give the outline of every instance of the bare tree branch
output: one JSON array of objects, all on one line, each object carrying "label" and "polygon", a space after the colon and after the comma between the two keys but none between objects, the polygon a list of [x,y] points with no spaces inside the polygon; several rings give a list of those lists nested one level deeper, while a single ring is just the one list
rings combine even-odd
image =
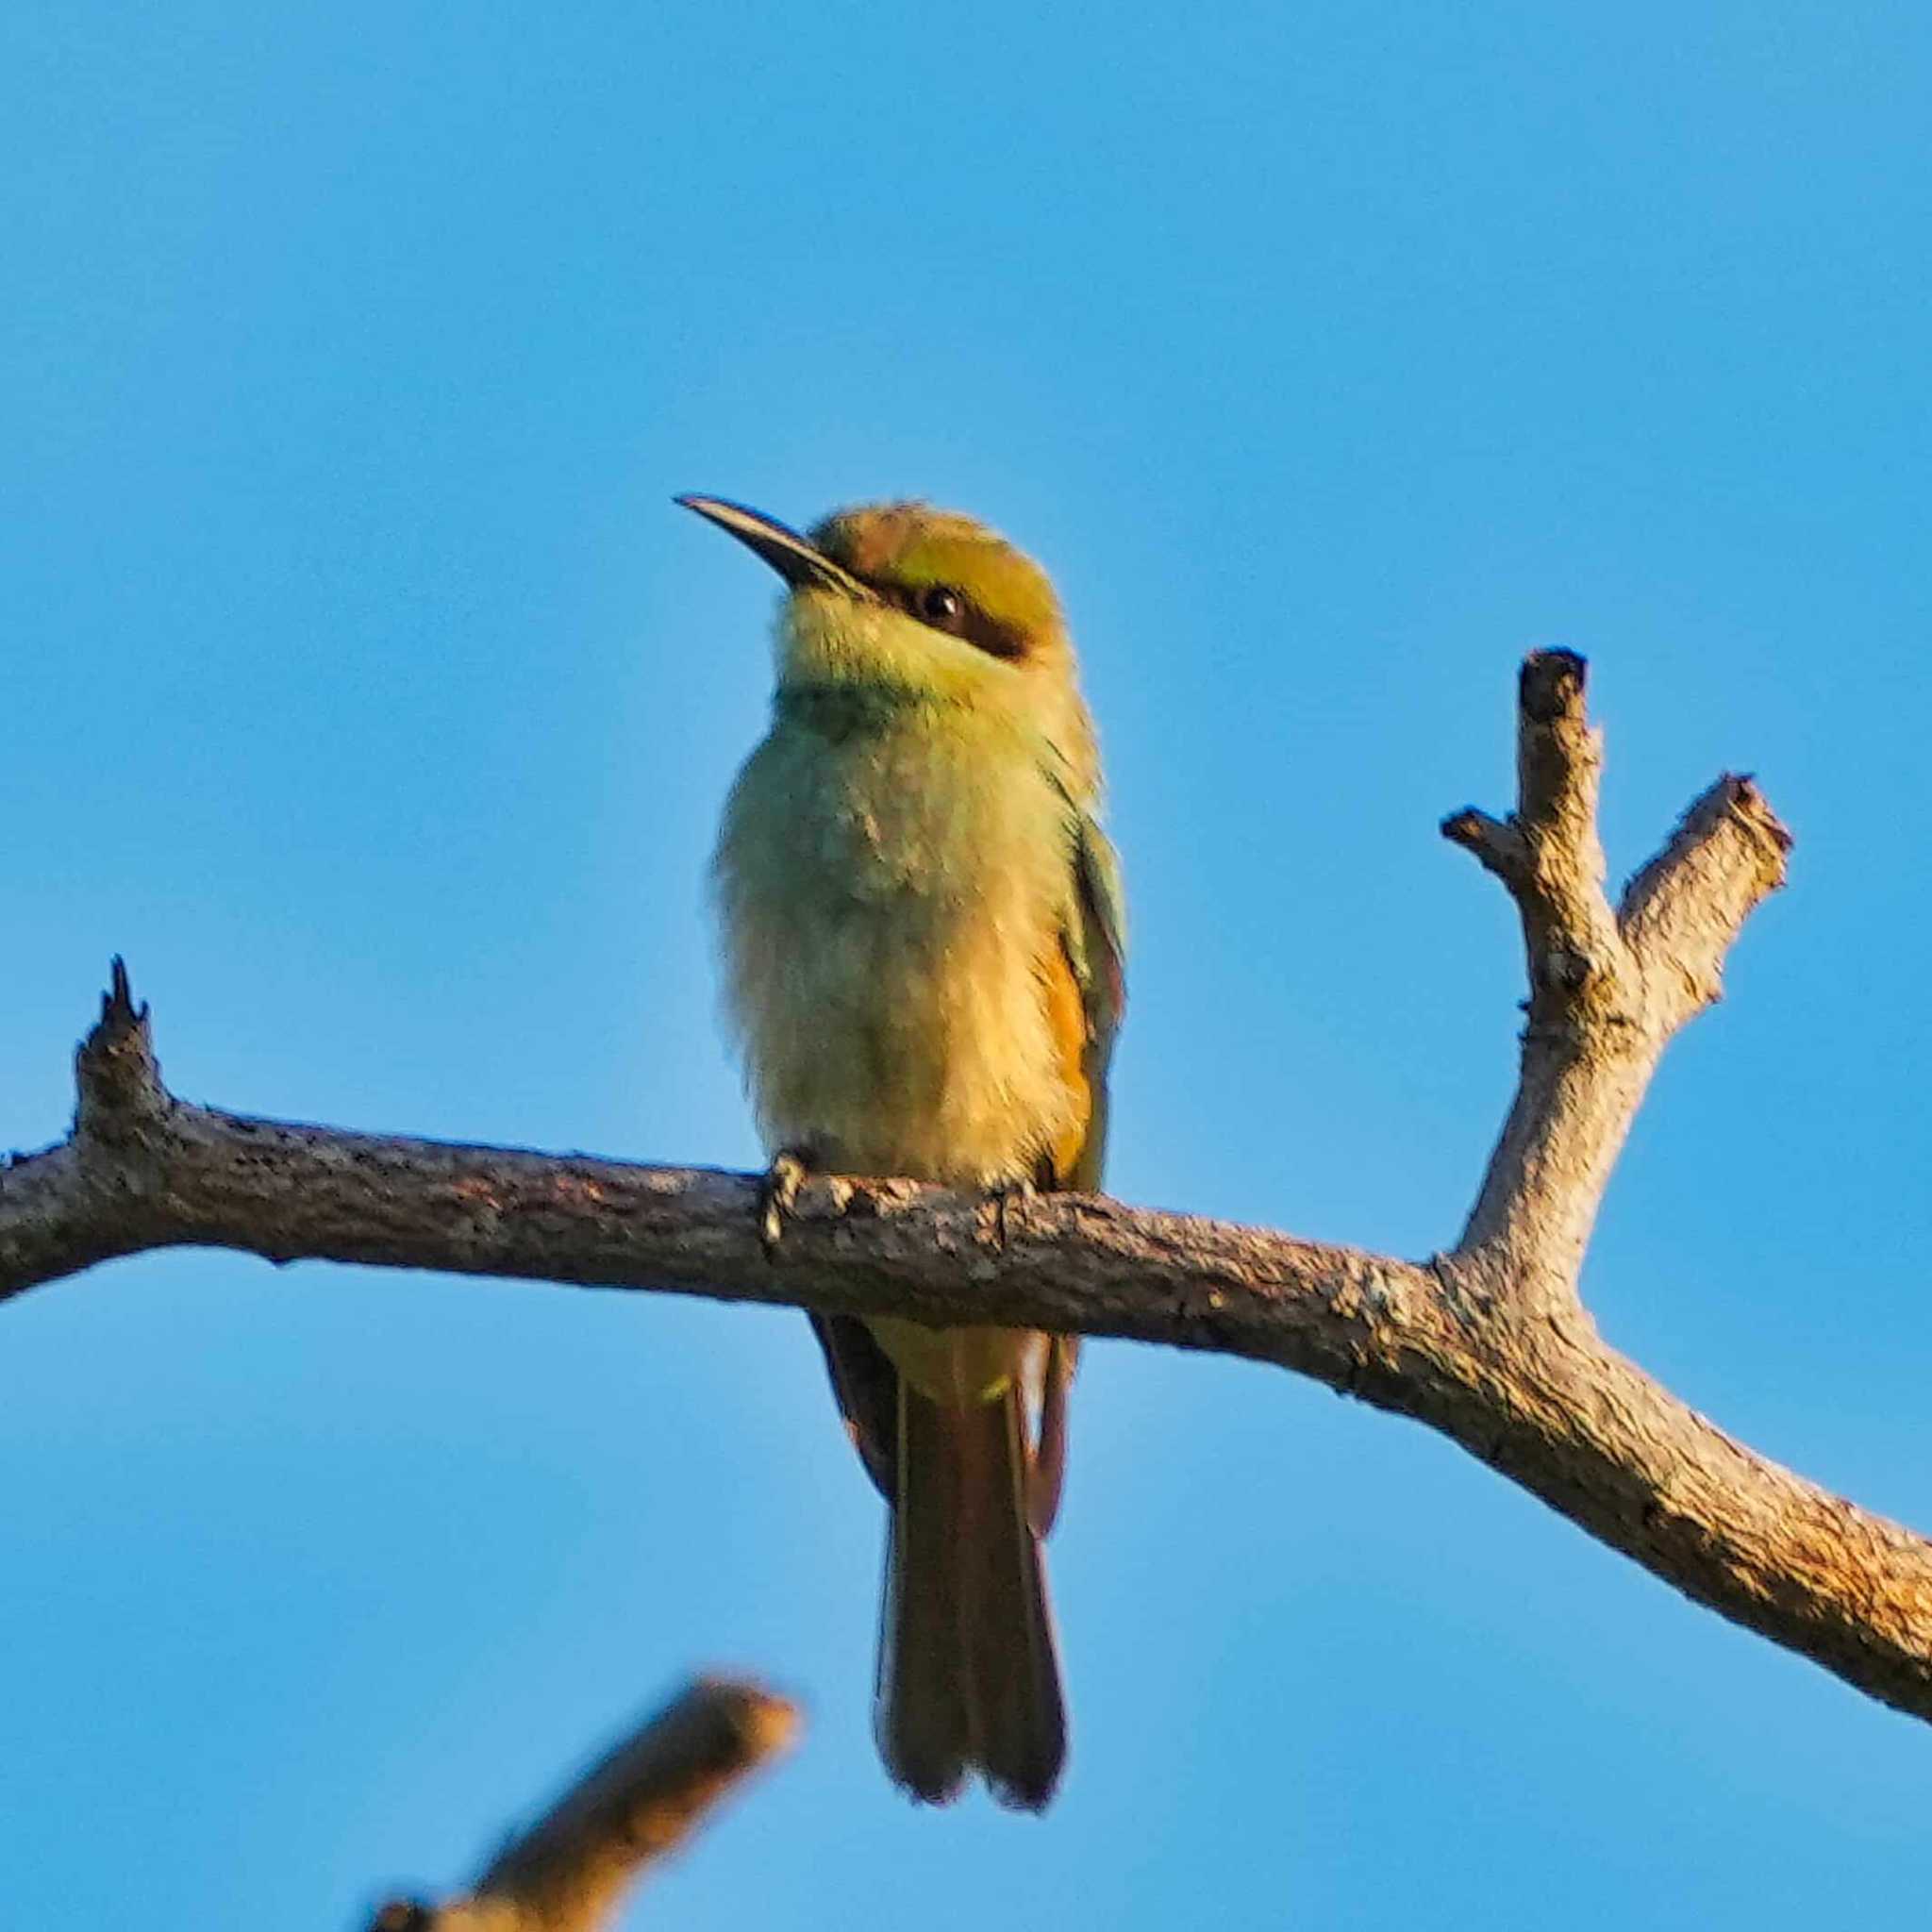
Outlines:
[{"label": "bare tree branch", "polygon": [[1507,820],[1466,809],[1441,827],[1504,882],[1522,914],[1530,990],[1518,1090],[1469,1222],[1455,1249],[1421,1264],[1089,1196],[1045,1195],[995,1211],[990,1203],[901,1181],[821,1178],[806,1187],[775,1258],[759,1242],[754,1177],[376,1136],[230,1115],[174,1099],[159,1081],[147,1024],[120,971],[77,1064],[81,1105],[69,1140],[0,1171],[0,1296],[148,1247],[204,1243],[262,1254],[675,1291],[945,1324],[992,1323],[1139,1339],[1274,1362],[1436,1428],[1674,1587],[1897,1707],[1932,1720],[1932,1545],[1758,1457],[1690,1409],[1603,1341],[1577,1296],[1578,1271],[1607,1180],[1657,1060],[1675,1031],[1719,995],[1722,962],[1750,910],[1782,882],[1789,838],[1749,779],[1719,779],[1612,908],[1594,819],[1601,750],[1585,716],[1582,659],[1541,652],[1524,665],[1519,709],[1519,800]]},{"label": "bare tree branch", "polygon": [[791,1743],[798,1724],[795,1707],[752,1685],[710,1678],[692,1685],[589,1769],[534,1825],[508,1840],[469,1892],[435,1907],[415,1899],[392,1899],[375,1912],[369,1932],[594,1932],[608,1922],[625,1891],[645,1868],[675,1852],[710,1810],[748,1774]]},{"label": "bare tree branch", "polygon": [[1605,863],[1595,826],[1601,743],[1584,716],[1585,662],[1567,651],[1534,653],[1522,669],[1519,715],[1519,810],[1505,824],[1468,810],[1443,822],[1443,836],[1468,848],[1508,887],[1522,915],[1530,992],[1517,1095],[1457,1255],[1494,1295],[1557,1308],[1574,1303],[1586,1245],[1613,1165],[1656,1066],[1674,1033],[1720,994],[1722,963],[1750,910],[1782,883],[1790,837],[1748,779],[1724,776],[1694,803],[1666,847],[1637,875],[1614,912],[1604,891]]}]

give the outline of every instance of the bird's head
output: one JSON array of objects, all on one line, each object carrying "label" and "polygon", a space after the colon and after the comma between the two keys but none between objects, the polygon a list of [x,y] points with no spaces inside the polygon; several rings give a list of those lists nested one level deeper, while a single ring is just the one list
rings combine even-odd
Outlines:
[{"label": "bird's head", "polygon": [[1091,732],[1078,693],[1073,648],[1053,586],[1038,563],[974,518],[909,501],[836,510],[802,535],[760,513],[718,498],[684,495],[677,501],[736,537],[774,569],[790,588],[776,630],[779,691],[841,686],[935,701],[996,706],[1033,717],[1053,735],[1076,769],[1091,767]]}]

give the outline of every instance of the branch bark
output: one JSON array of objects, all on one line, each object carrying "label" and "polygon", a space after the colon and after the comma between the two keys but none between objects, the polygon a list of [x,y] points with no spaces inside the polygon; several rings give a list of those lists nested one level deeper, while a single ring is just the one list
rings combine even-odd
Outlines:
[{"label": "branch bark", "polygon": [[1460,811],[1441,827],[1505,884],[1520,911],[1530,986],[1518,1089],[1470,1219],[1454,1249],[1420,1263],[1074,1194],[991,1204],[902,1181],[820,1177],[805,1189],[775,1258],[758,1241],[755,1177],[386,1137],[227,1114],[175,1099],[159,1080],[145,1008],[136,1008],[121,967],[77,1062],[80,1107],[69,1139],[0,1171],[0,1297],[143,1248],[203,1243],[261,1254],[674,1291],[949,1324],[993,1323],[1129,1338],[1272,1361],[1438,1429],[1668,1583],[1898,1708],[1932,1720],[1932,1544],[1762,1458],[1694,1412],[1603,1341],[1578,1298],[1577,1276],[1606,1182],[1655,1067],[1674,1032],[1719,995],[1723,960],[1751,909],[1783,881],[1789,837],[1748,777],[1719,778],[1612,907],[1595,820],[1602,747],[1585,717],[1583,660],[1556,651],[1529,658],[1520,681],[1518,804],[1507,818]]},{"label": "branch bark", "polygon": [[751,1772],[791,1744],[798,1724],[795,1707],[752,1685],[710,1678],[693,1684],[591,1767],[532,1826],[508,1840],[469,1891],[437,1906],[413,1898],[391,1899],[375,1911],[369,1932],[598,1932],[646,1867],[675,1853],[713,1807]]}]

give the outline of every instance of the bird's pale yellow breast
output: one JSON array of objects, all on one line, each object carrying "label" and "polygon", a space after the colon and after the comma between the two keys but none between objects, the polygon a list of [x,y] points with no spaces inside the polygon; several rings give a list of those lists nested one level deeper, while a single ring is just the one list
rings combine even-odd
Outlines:
[{"label": "bird's pale yellow breast", "polygon": [[1074,1128],[1084,1095],[1069,1085],[1040,961],[1058,943],[1071,883],[1062,804],[1024,740],[997,718],[941,719],[913,705],[886,726],[838,737],[782,715],[743,770],[726,809],[715,868],[725,937],[728,1008],[744,1045],[748,1082],[768,1146],[812,1145],[828,1165],[979,1186],[1024,1177]]}]

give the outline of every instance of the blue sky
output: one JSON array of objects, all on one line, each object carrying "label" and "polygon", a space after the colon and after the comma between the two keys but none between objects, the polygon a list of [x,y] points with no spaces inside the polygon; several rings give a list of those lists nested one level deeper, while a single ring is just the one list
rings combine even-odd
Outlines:
[{"label": "blue sky", "polygon": [[[1454,1239],[1509,1091],[1520,967],[1503,896],[1434,830],[1448,808],[1508,803],[1514,664],[1540,643],[1588,653],[1609,749],[1605,836],[1621,874],[1719,769],[1753,769],[1798,835],[1791,888],[1751,923],[1717,1009],[1671,1054],[1612,1187],[1586,1286],[1608,1336],[1744,1440],[1874,1507],[1930,1524],[1926,850],[1929,19],[1907,4],[1532,7],[1043,8],[95,5],[80,0],[1,25],[0,643],[0,1146],[55,1139],[70,1109],[68,1053],[121,950],[178,1091],[228,1107],[401,1131],[742,1167],[758,1149],[718,1029],[701,874],[724,787],[762,724],[771,581],[667,499],[714,490],[803,521],[840,502],[915,492],[987,515],[1049,563],[1074,618],[1106,743],[1136,935],[1109,1184],[1122,1195],[1417,1255]],[[344,1927],[389,1883],[454,1884],[568,1770],[696,1665],[752,1668],[808,1703],[807,1746],[639,1903],[638,1926],[1340,1926],[1355,1931],[1900,1924],[1921,1911],[1932,1736],[1677,1597],[1433,1436],[1271,1371],[1110,1344],[1090,1351],[1055,1574],[1076,1733],[1065,1794],[1044,1822],[908,1808],[879,1774],[866,1731],[880,1526],[797,1317],[678,1301],[177,1253],[125,1261],[0,1309],[0,1545],[7,1557],[0,1921],[23,1925]]]}]

